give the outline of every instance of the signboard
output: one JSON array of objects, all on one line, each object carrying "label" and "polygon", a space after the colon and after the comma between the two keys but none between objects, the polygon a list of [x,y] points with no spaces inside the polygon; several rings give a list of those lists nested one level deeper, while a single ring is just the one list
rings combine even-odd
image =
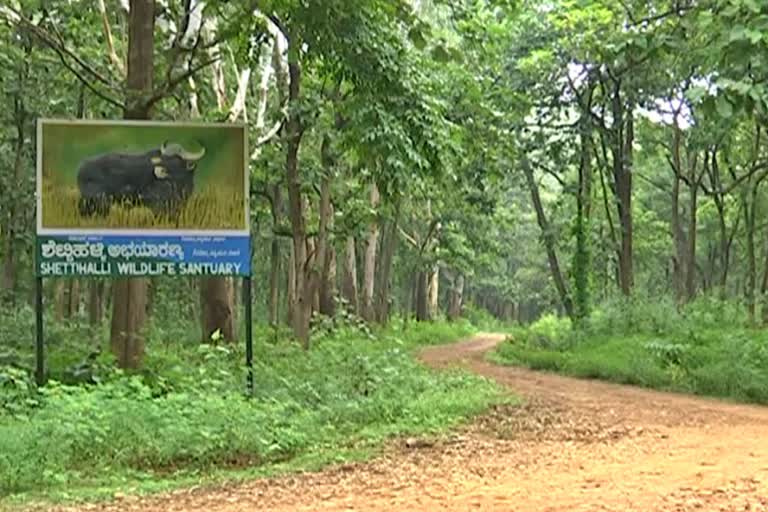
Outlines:
[{"label": "signboard", "polygon": [[84,276],[147,276],[164,275],[197,276],[250,275],[249,188],[247,166],[247,130],[244,124],[182,123],[143,121],[41,120],[38,124],[36,272],[39,277]]}]

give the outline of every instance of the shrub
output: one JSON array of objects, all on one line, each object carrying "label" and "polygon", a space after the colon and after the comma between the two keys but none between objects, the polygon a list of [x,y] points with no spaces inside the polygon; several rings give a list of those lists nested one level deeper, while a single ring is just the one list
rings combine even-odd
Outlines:
[{"label": "shrub", "polygon": [[497,362],[559,372],[579,377],[603,379],[622,383],[729,398],[753,402],[768,403],[768,334],[762,330],[746,328],[746,317],[740,304],[703,296],[679,310],[669,299],[648,300],[644,298],[610,300],[596,308],[583,329],[573,331],[566,328],[565,323],[548,314],[527,328],[520,328],[512,335],[512,341],[499,347],[492,357]]},{"label": "shrub", "polygon": [[[13,372],[4,382],[15,392],[0,391],[0,397],[13,405],[0,411],[0,493],[72,491],[83,485],[102,486],[115,482],[187,474],[233,464],[255,466],[266,465],[306,454],[340,451],[359,442],[372,443],[392,434],[412,434],[440,430],[478,412],[501,397],[499,389],[489,381],[460,372],[432,372],[416,362],[409,349],[425,343],[442,343],[464,336],[473,329],[467,322],[409,324],[405,330],[380,329],[372,340],[350,326],[317,337],[310,352],[283,340],[255,345],[255,394],[251,399],[242,393],[245,374],[242,345],[221,346],[178,343],[147,345],[146,365],[141,373],[128,374],[114,369],[74,385],[53,381],[38,393],[28,385],[24,371]],[[30,392],[36,403],[25,403]]]}]

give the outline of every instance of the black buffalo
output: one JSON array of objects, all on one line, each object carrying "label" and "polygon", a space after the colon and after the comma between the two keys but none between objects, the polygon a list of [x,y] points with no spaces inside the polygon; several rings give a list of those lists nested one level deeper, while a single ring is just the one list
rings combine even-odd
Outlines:
[{"label": "black buffalo", "polygon": [[164,214],[178,214],[180,208],[194,190],[194,169],[205,154],[205,147],[198,152],[188,151],[178,144],[163,143],[159,149],[154,149],[141,154],[109,153],[100,155],[84,160],[80,166],[77,179],[80,196],[79,201],[79,211],[82,216],[103,216],[108,214],[112,204],[119,203],[128,206],[145,206],[151,209],[155,215]]}]

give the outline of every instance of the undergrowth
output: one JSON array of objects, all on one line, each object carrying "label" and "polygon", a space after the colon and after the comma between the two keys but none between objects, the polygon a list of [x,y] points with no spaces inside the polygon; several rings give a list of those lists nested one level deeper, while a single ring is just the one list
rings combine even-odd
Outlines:
[{"label": "undergrowth", "polygon": [[529,326],[516,328],[507,340],[488,357],[497,363],[523,366],[585,378],[594,378],[652,388],[731,399],[745,402],[768,403],[768,331],[749,327],[742,305],[709,297],[703,297],[679,310],[671,301],[659,298],[612,302],[601,305],[579,328],[574,328],[568,319],[547,314]]},{"label": "undergrowth", "polygon": [[[316,324],[313,348],[307,352],[265,328],[256,328],[254,396],[246,396],[243,345],[199,344],[193,332],[179,339],[180,332],[155,328],[148,333],[146,364],[140,373],[126,374],[116,369],[108,353],[97,352],[93,340],[104,336],[76,326],[58,327],[50,333],[51,383],[37,390],[30,377],[28,357],[15,357],[9,350],[0,369],[0,493],[17,502],[37,498],[63,500],[155,485],[160,480],[200,479],[224,469],[268,468],[303,460],[297,466],[341,459],[372,447],[391,435],[439,432],[486,408],[504,395],[488,380],[457,371],[433,372],[416,362],[411,351],[422,344],[449,342],[474,331],[469,322],[419,324],[396,321],[389,328],[367,331],[350,321],[332,327]],[[13,346],[14,327],[7,324],[0,331],[2,346]]]}]

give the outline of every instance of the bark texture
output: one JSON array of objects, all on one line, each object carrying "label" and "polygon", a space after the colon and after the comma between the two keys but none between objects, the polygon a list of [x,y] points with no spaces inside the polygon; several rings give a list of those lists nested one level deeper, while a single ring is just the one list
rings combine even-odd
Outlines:
[{"label": "bark texture", "polygon": [[398,237],[397,231],[399,216],[399,208],[393,220],[389,222],[381,241],[381,249],[380,254],[379,269],[377,273],[376,288],[376,321],[383,324],[388,321],[390,313],[390,304],[392,288],[391,281],[392,265],[397,245]]},{"label": "bark texture", "polygon": [[572,301],[561,269],[556,250],[555,243],[555,239],[541,201],[538,186],[535,180],[533,171],[526,157],[522,157],[522,168],[526,177],[526,180],[537,217],[537,221],[542,232],[542,236],[551,274],[555,284],[562,305],[566,313],[570,318],[574,318],[574,313]]},{"label": "bark texture", "polygon": [[236,335],[234,307],[234,284],[232,278],[210,277],[212,278],[201,278],[200,285],[202,321],[202,342],[210,342],[212,334],[218,330],[224,341],[232,341],[236,339]]},{"label": "bark texture", "polygon": [[[370,322],[376,319],[374,300],[376,261],[378,246],[380,229],[378,220],[374,219],[370,225],[365,250],[363,274],[362,301],[362,315],[365,320]],[[380,202],[380,194],[377,186],[374,182],[371,187],[370,194],[370,205],[373,210],[378,209]]]},{"label": "bark texture", "polygon": [[104,314],[104,294],[106,283],[101,280],[91,280],[89,283],[88,298],[88,314],[89,324],[94,327],[101,324]]},{"label": "bark texture", "polygon": [[[127,98],[124,119],[149,119],[148,106],[145,97],[153,88],[155,4],[154,0],[130,0],[128,35]],[[116,280],[113,286],[113,310],[110,341],[111,348],[121,368],[139,368],[143,362],[145,342],[142,332],[146,322],[146,309],[148,281],[146,278],[122,278]]]},{"label": "bark texture", "polygon": [[344,254],[344,261],[342,275],[342,295],[348,304],[348,306],[353,314],[359,314],[358,282],[357,277],[357,267],[356,244],[354,237],[350,236],[346,239]]},{"label": "bark texture", "polygon": [[449,320],[455,320],[459,318],[462,313],[464,289],[465,285],[465,278],[463,274],[459,273],[454,277],[450,294],[448,313]]}]

